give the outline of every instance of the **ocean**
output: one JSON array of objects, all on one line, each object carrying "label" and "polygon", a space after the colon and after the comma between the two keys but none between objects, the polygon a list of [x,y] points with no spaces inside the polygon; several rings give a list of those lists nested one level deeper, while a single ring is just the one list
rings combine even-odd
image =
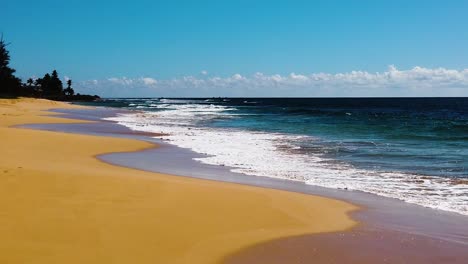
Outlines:
[{"label": "ocean", "polygon": [[94,105],[123,108],[136,111],[124,113],[108,119],[135,130],[167,134],[164,138],[169,143],[204,154],[198,161],[208,164],[225,166],[235,172],[257,176],[289,179],[323,187],[362,191],[442,210],[468,215],[468,98],[165,98],[106,99]]}]

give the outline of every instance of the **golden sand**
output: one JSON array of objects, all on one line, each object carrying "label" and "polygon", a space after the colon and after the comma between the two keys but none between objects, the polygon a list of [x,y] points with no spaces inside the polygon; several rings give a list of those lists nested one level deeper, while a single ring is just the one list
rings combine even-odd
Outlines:
[{"label": "golden sand", "polygon": [[18,124],[37,123],[71,123],[80,121],[51,116],[45,109],[76,107],[68,104],[41,100],[28,99],[6,100],[0,102],[0,263],[192,263],[219,263],[226,255],[256,244],[278,238],[296,235],[343,230],[354,226],[355,222],[346,215],[357,207],[341,201],[320,197],[270,189],[146,172],[107,164],[96,160],[95,155],[112,152],[135,151],[152,147],[152,144],[136,140],[71,134],[16,128],[10,127]]}]

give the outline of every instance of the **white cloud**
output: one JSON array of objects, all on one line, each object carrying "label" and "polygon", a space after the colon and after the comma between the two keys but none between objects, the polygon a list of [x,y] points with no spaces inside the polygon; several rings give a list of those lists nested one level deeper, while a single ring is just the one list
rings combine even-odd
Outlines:
[{"label": "white cloud", "polygon": [[200,73],[203,75],[207,75],[208,73],[208,71],[204,70],[203,69]]},{"label": "white cloud", "polygon": [[250,76],[244,76],[238,73],[228,77],[214,76],[210,77],[202,73],[202,77],[187,76],[173,79],[156,79],[148,77],[142,78],[110,78],[103,80],[93,80],[81,82],[76,85],[78,91],[84,93],[99,94],[110,97],[125,97],[152,96],[157,97],[162,96],[166,97],[189,96],[200,97],[223,96],[296,96],[301,97],[370,96],[468,96],[468,69],[458,70],[439,68],[431,69],[418,66],[408,70],[399,70],[391,64],[387,71],[372,73],[365,71],[355,71],[334,74],[324,73],[300,74],[292,73],[288,75],[266,75],[262,73],[256,73]]},{"label": "white cloud", "polygon": [[231,82],[244,81],[248,80],[246,78],[239,74],[235,74],[228,80]]},{"label": "white cloud", "polygon": [[146,85],[150,86],[155,85],[157,84],[157,80],[152,78],[146,77],[144,78],[142,78],[143,83]]}]

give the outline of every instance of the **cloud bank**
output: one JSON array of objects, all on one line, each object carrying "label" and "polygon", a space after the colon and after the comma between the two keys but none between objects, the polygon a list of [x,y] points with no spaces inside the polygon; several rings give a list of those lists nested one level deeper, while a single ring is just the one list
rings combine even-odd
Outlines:
[{"label": "cloud bank", "polygon": [[210,76],[205,70],[201,77],[189,76],[172,79],[159,79],[148,77],[135,78],[117,77],[100,80],[90,80],[77,83],[75,89],[81,93],[99,94],[105,97],[237,97],[350,97],[435,96],[468,96],[468,69],[458,70],[439,68],[431,69],[418,66],[408,70],[399,70],[394,66],[389,66],[388,71],[372,73],[365,71],[355,71],[334,74],[324,73],[315,73],[306,75],[292,73],[288,75],[267,75],[259,72],[249,76],[237,74],[227,77]]}]

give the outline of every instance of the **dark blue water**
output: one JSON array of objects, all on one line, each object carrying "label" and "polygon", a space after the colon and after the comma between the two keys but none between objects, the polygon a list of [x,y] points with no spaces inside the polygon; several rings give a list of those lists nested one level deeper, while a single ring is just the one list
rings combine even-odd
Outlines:
[{"label": "dark blue water", "polygon": [[309,184],[332,188],[342,188],[368,192],[430,207],[468,215],[468,98],[182,98],[162,99],[143,98],[139,99],[107,99],[92,105],[124,108],[138,111],[111,119],[132,129],[166,134],[171,143],[180,147],[191,149],[207,156],[198,160],[204,163],[231,167],[233,171],[258,176],[281,178],[302,181]]},{"label": "dark blue water", "polygon": [[375,99],[239,99],[232,100],[227,104],[239,107],[247,113],[255,113],[255,115],[247,115],[239,120],[221,120],[212,125],[239,127],[243,128],[312,135],[320,138],[330,147],[329,154],[359,166],[395,170],[408,171],[416,173],[450,177],[468,177],[468,98],[381,98]]},{"label": "dark blue water", "polygon": [[[321,138],[320,146],[315,142],[298,142],[301,146],[302,151],[316,151],[325,152],[331,157],[349,162],[359,167],[385,170],[410,172],[418,174],[448,177],[468,177],[468,98],[201,98],[185,98],[181,100],[172,99],[171,104],[210,104],[236,108],[230,112],[238,113],[238,118],[227,118],[221,116],[204,120],[199,125],[217,127],[307,135]],[[150,104],[159,104],[157,100],[146,99],[104,100],[97,105],[130,108],[135,104],[140,106],[149,100]],[[139,110],[158,111],[162,108],[140,107]]]}]

